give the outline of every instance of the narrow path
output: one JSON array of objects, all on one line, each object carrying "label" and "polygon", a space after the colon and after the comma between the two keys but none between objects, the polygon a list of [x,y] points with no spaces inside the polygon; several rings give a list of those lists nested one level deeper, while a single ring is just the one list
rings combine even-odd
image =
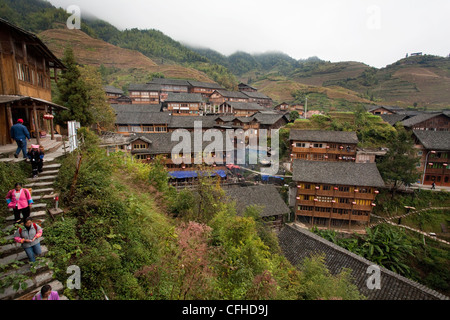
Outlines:
[{"label": "narrow path", "polygon": [[[37,266],[35,274],[30,270],[31,266],[25,253],[20,244],[14,242],[13,236],[16,230],[14,223],[14,216],[11,215],[6,218],[6,225],[2,228],[3,240],[0,249],[0,264],[1,268],[0,279],[4,280],[8,277],[20,278],[27,284],[27,288],[16,290],[11,286],[5,289],[3,293],[0,293],[0,300],[31,300],[43,285],[50,284],[53,290],[59,292],[61,300],[68,300],[62,294],[64,290],[64,286],[60,281],[53,279],[53,271],[48,268],[49,261]],[[47,202],[53,200],[56,195],[53,185],[58,174],[60,164],[56,163],[56,158],[63,154],[62,149],[56,151],[45,155],[44,160],[43,172],[36,179],[27,179],[27,183],[23,186],[26,188],[32,188],[32,196],[34,203],[32,209],[31,216],[34,222],[41,226],[50,216],[47,211],[49,208]],[[41,242],[42,256],[44,256],[48,253],[48,249],[45,245],[45,228]]]},{"label": "narrow path", "polygon": [[419,210],[414,210],[402,215],[391,217],[383,217],[373,214],[371,214],[372,216],[382,220],[377,222],[370,225],[369,228],[372,228],[384,223],[403,228],[413,231],[428,237],[439,242],[444,243],[450,245],[450,242],[440,239],[425,232],[411,227],[393,222],[390,220],[396,220],[398,219],[407,217],[414,214],[419,214],[422,212],[424,212],[432,210],[449,210],[450,208],[450,207],[432,207],[428,208],[424,208]]}]

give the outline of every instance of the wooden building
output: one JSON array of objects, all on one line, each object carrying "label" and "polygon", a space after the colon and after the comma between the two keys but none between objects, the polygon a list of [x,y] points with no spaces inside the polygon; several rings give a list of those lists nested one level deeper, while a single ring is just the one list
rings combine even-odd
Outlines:
[{"label": "wooden building", "polygon": [[258,89],[253,87],[249,85],[244,83],[240,83],[238,86],[238,90],[242,92],[257,92],[258,90]]},{"label": "wooden building", "polygon": [[251,116],[258,112],[263,111],[267,110],[266,109],[257,103],[241,102],[228,101],[221,104],[218,109],[218,113],[221,114],[232,114],[236,116],[241,117]]},{"label": "wooden building", "polygon": [[254,186],[248,186],[244,187],[236,186],[224,188],[225,194],[229,202],[235,202],[236,206],[235,207],[238,215],[243,215],[248,207],[255,206],[260,212],[260,216],[266,225],[276,230],[281,230],[284,224],[285,216],[290,213],[290,210],[282,198],[277,189],[274,185],[258,185]]},{"label": "wooden building", "polygon": [[415,142],[415,147],[417,150],[417,154],[420,158],[420,161],[417,166],[418,171],[421,173],[420,184],[430,185],[434,182],[438,186],[450,186],[450,131],[437,131],[413,130]]},{"label": "wooden building", "polygon": [[264,94],[259,92],[246,91],[242,92],[248,97],[248,101],[251,103],[256,103],[260,105],[265,108],[271,108],[273,103],[272,99]]},{"label": "wooden building", "polygon": [[379,188],[383,188],[385,185],[380,175],[375,163],[334,162],[310,161],[295,159],[293,166],[293,181],[295,181],[297,190],[296,195],[295,210],[296,220],[310,226],[317,226],[327,228],[361,228],[368,225],[370,221],[370,215],[375,204],[375,199]]},{"label": "wooden building", "polygon": [[44,118],[52,118],[53,113],[66,108],[51,102],[51,79],[57,80],[58,71],[65,68],[61,61],[57,58],[37,36],[14,25],[3,19],[0,19],[0,145],[8,144],[12,142],[10,135],[10,128],[20,118],[24,120],[24,124],[29,130],[31,134],[37,138],[39,145],[41,135],[50,131],[53,140],[54,129],[52,119],[48,120]]},{"label": "wooden building", "polygon": [[249,100],[248,96],[241,92],[232,91],[220,90],[215,90],[209,97],[209,103],[213,106],[219,106],[226,102],[249,102]]},{"label": "wooden building", "polygon": [[189,89],[189,93],[194,93],[201,94],[204,98],[208,98],[215,90],[224,90],[219,84],[213,83],[209,83],[196,81],[188,80],[188,81],[190,85]]},{"label": "wooden building", "polygon": [[356,158],[358,139],[355,132],[333,131],[296,130],[291,128],[289,140],[291,147],[291,162],[297,159],[334,162],[354,162]]},{"label": "wooden building", "polygon": [[160,104],[162,100],[161,99],[161,86],[153,84],[130,84],[128,89],[131,100],[132,100],[132,104]]},{"label": "wooden building", "polygon": [[403,113],[406,110],[404,109],[399,107],[391,106],[368,106],[366,110],[370,113],[371,113],[375,115],[387,115]]},{"label": "wooden building", "polygon": [[201,94],[195,93],[168,93],[168,96],[163,106],[163,111],[167,111],[174,115],[179,116],[198,116],[204,108],[205,103]]},{"label": "wooden building", "polygon": [[434,112],[432,113],[425,113],[417,115],[402,121],[402,125],[406,128],[412,130],[420,130],[443,131],[450,131],[450,121],[448,113],[440,112]]},{"label": "wooden building", "polygon": [[161,112],[161,105],[147,105],[140,104],[136,105],[112,105],[112,106],[116,113],[116,120],[115,124],[116,128],[116,132],[125,135],[129,135],[133,133],[163,133],[168,132],[168,127],[171,119],[171,115],[167,113]]},{"label": "wooden building", "polygon": [[274,107],[274,110],[284,112],[289,112],[290,110],[289,111],[290,105],[288,103],[282,102],[284,103],[279,104]]}]

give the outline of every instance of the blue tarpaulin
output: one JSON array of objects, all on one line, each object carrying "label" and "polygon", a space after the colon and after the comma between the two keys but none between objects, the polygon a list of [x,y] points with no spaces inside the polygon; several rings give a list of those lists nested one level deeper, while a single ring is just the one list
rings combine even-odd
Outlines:
[{"label": "blue tarpaulin", "polygon": [[[172,171],[168,173],[171,177],[172,178],[176,179],[191,178],[195,178],[198,176],[198,172],[196,171]],[[224,170],[218,170],[211,172],[201,172],[205,174],[205,175],[209,173],[211,176],[215,176],[218,175],[223,178],[226,177],[226,174]]]},{"label": "blue tarpaulin", "polygon": [[272,178],[284,180],[284,178],[283,177],[275,176],[262,175],[262,176],[261,180],[264,181],[268,181],[270,176],[271,178],[272,176]]}]

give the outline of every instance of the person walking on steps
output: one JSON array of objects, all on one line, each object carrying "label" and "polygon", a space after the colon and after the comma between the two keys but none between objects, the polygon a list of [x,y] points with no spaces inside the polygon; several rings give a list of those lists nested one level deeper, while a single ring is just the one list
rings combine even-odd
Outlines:
[{"label": "person walking on steps", "polygon": [[[23,188],[21,183],[16,183],[15,188],[11,190],[7,193],[6,200],[8,208],[13,209],[14,216],[14,220],[18,223],[25,220],[30,214],[33,202],[29,189]],[[22,221],[20,217],[22,213]]]},{"label": "person walking on steps", "polygon": [[16,159],[22,150],[23,153],[23,158],[26,159],[27,157],[27,138],[29,142],[30,140],[31,142],[31,137],[29,132],[27,128],[23,125],[23,121],[22,119],[18,119],[17,123],[11,127],[10,134],[11,134],[11,138],[15,140],[16,142],[18,147],[14,155]]},{"label": "person walking on steps", "polygon": [[52,287],[49,285],[44,285],[38,293],[34,296],[32,300],[61,300],[57,291],[52,291]]},{"label": "person walking on steps", "polygon": [[30,262],[36,262],[36,256],[39,256],[41,253],[41,249],[40,244],[41,238],[43,231],[41,227],[35,223],[33,223],[31,217],[28,217],[25,221],[24,225],[19,227],[14,235],[14,239],[17,243],[21,243],[22,247],[25,251],[27,255]]},{"label": "person walking on steps", "polygon": [[37,174],[42,172],[43,164],[44,153],[43,152],[39,145],[31,145],[31,150],[28,154],[28,159],[29,157],[32,167],[32,177],[35,178],[39,175]]}]

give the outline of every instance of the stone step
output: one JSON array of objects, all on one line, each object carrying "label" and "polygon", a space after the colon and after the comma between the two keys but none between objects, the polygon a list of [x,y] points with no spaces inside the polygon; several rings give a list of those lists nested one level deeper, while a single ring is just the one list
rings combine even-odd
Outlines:
[{"label": "stone step", "polygon": [[[38,288],[38,290],[44,285],[48,283],[52,283],[53,277],[53,271],[49,271],[37,275],[33,278],[25,281],[28,285],[26,289],[14,290],[12,286],[8,287],[4,292],[0,294],[0,299],[5,300],[10,300],[24,295]],[[56,283],[55,281],[55,285],[57,285]]]},{"label": "stone step", "polygon": [[[20,243],[13,242],[15,243],[11,243],[0,246],[0,257],[8,255],[19,252],[23,249]],[[10,235],[9,237],[8,235],[8,240],[10,240],[14,241],[14,235]],[[43,237],[41,237],[41,246],[44,241],[46,239]]]},{"label": "stone step", "polygon": [[59,173],[59,170],[49,170],[47,171],[43,170],[43,172],[39,173],[39,176],[56,175],[55,176]]},{"label": "stone step", "polygon": [[35,182],[25,185],[26,188],[42,187],[46,186],[44,187],[49,187],[53,185],[54,184],[53,180],[52,182]]},{"label": "stone step", "polygon": [[33,182],[46,181],[50,180],[53,181],[58,177],[55,175],[43,175],[45,176],[38,175],[37,177],[33,178],[26,179],[26,181],[31,183]]},{"label": "stone step", "polygon": [[[8,265],[15,261],[21,261],[26,259],[28,262],[28,258],[24,250],[23,250],[20,252],[11,254],[5,257],[0,259],[0,265]],[[48,252],[48,248],[44,245],[41,246],[42,256],[43,256]]]},{"label": "stone step", "polygon": [[47,164],[46,165],[44,161],[43,171],[45,172],[45,171],[50,169],[53,170],[58,169],[62,166],[61,165],[60,163]]},{"label": "stone step", "polygon": [[[30,217],[34,218],[38,218],[45,217],[46,215],[46,211],[42,210],[40,211],[33,211],[30,213]],[[13,215],[6,217],[6,221],[9,222],[14,221],[14,215]]]},{"label": "stone step", "polygon": [[32,196],[33,198],[35,194],[47,194],[55,192],[53,188],[39,188],[37,189],[32,189]]},{"label": "stone step", "polygon": [[49,269],[48,267],[48,263],[45,263],[45,265],[41,265],[37,266],[35,270],[36,272],[34,273],[31,271],[29,262],[17,269],[14,269],[2,274],[0,277],[0,279],[3,279],[8,276],[14,274],[24,275],[32,277],[33,276],[43,272]]}]

